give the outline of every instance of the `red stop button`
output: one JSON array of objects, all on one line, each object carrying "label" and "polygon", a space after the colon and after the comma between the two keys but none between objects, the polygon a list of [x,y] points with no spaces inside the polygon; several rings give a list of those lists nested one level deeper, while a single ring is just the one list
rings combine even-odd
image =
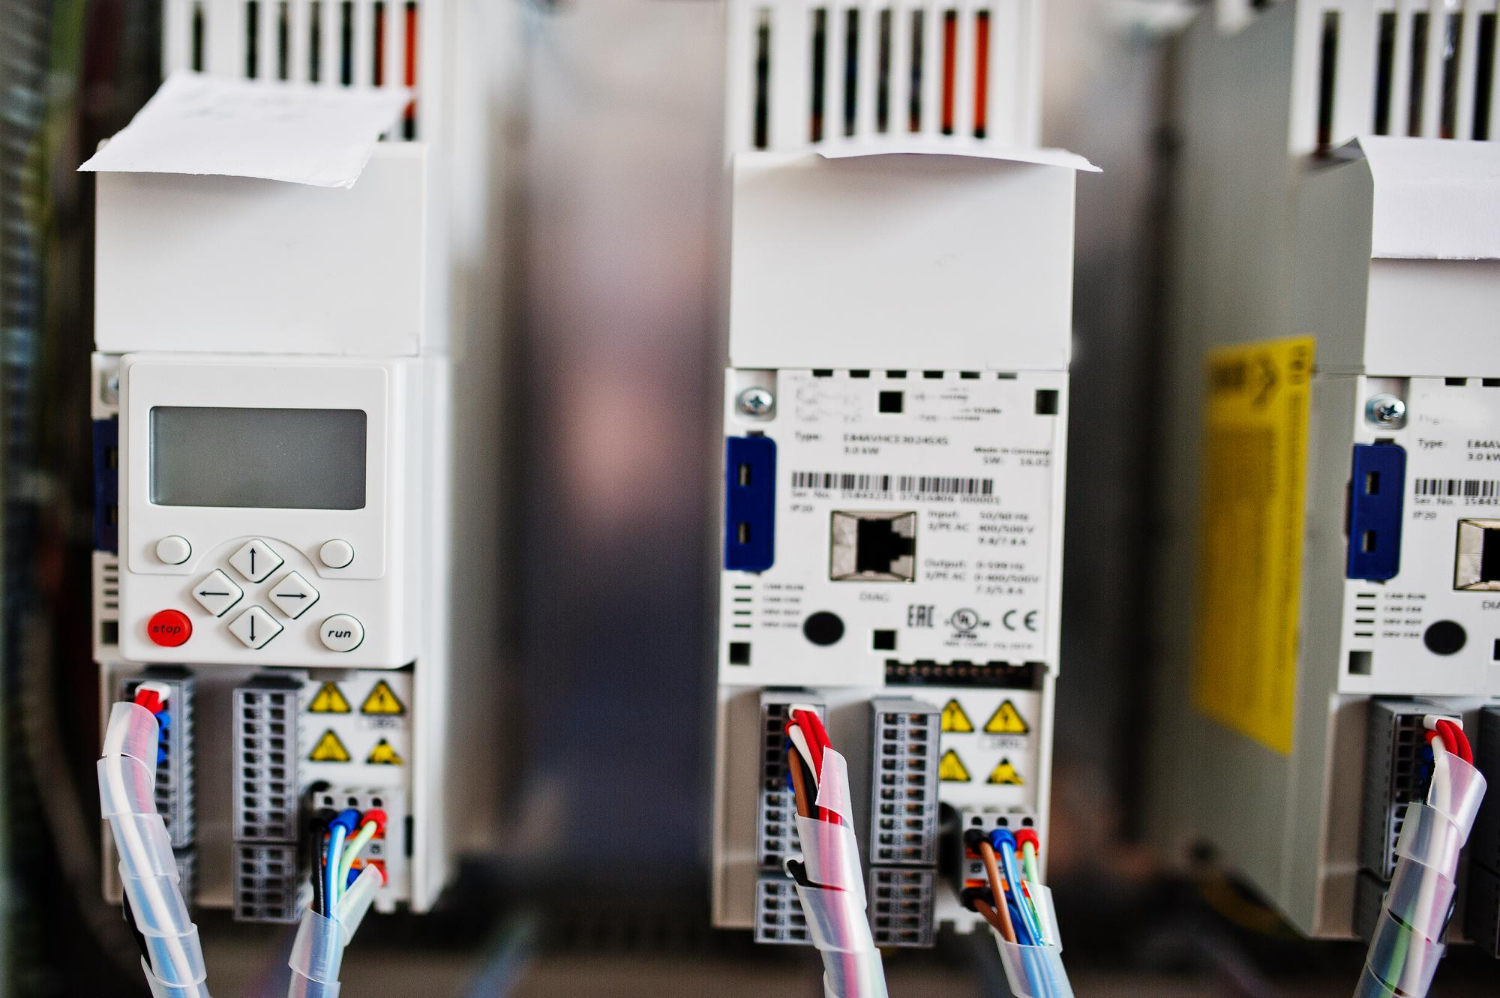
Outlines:
[{"label": "red stop button", "polygon": [[166,609],[158,612],[151,617],[147,626],[148,634],[152,641],[161,646],[174,647],[184,644],[191,637],[192,625],[190,620],[183,612],[173,609]]}]

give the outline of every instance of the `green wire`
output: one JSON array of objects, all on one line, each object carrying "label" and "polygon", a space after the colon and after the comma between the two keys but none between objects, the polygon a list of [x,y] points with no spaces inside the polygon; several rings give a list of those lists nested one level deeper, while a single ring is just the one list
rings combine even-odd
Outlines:
[{"label": "green wire", "polygon": [[1040,884],[1041,880],[1038,872],[1036,848],[1032,842],[1028,841],[1023,846],[1023,862],[1026,878],[1029,882]]}]

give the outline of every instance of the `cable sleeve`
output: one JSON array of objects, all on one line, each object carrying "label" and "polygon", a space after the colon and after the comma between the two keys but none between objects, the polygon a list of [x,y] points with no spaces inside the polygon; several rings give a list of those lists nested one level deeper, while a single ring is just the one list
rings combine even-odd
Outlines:
[{"label": "cable sleeve", "polygon": [[1051,891],[1044,885],[1029,881],[1022,881],[1036,908],[1036,916],[1044,937],[1050,941],[1043,945],[1024,945],[1009,942],[992,930],[1007,979],[1016,998],[1073,998],[1074,993],[1061,958],[1062,949]]},{"label": "cable sleeve", "polygon": [[119,869],[122,885],[147,948],[141,964],[151,993],[159,998],[209,998],[201,943],[180,890],[178,872],[164,820],[156,810],[155,795],[156,752],[160,734],[158,722],[151,712],[133,703],[123,702],[113,705],[97,769],[102,817],[108,821],[120,860]]},{"label": "cable sleeve", "polygon": [[1408,805],[1395,851],[1398,859],[1370,944],[1366,964],[1355,992],[1356,998],[1383,998],[1388,995],[1423,998],[1427,993],[1445,949],[1443,940],[1452,911],[1459,860],[1486,789],[1486,781],[1479,771],[1451,752],[1442,760],[1448,779],[1434,779],[1427,802]]},{"label": "cable sleeve", "polygon": [[337,998],[340,988],[339,971],[345,949],[365,917],[383,878],[376,868],[366,865],[339,903],[336,919],[331,919],[309,908],[304,911],[288,961],[291,975],[287,993],[289,998]]},{"label": "cable sleeve", "polygon": [[824,990],[826,998],[889,998],[880,953],[875,945],[866,913],[866,898],[856,836],[853,831],[846,764],[841,754],[825,747],[817,803],[840,816],[843,825],[798,815],[796,824],[802,851],[801,859],[809,883],[798,882],[796,887],[812,940],[824,962]]}]

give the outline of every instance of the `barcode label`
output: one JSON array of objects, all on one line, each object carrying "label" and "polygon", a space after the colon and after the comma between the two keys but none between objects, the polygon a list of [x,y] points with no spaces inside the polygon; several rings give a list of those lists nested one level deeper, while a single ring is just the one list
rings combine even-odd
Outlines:
[{"label": "barcode label", "polygon": [[994,479],[902,475],[898,476],[867,474],[820,472],[793,472],[793,488],[831,491],[877,493],[897,493],[927,495],[990,496],[994,494]]},{"label": "barcode label", "polygon": [[1423,478],[1415,482],[1415,496],[1420,497],[1449,497],[1470,500],[1493,500],[1500,496],[1500,481],[1495,480]]}]

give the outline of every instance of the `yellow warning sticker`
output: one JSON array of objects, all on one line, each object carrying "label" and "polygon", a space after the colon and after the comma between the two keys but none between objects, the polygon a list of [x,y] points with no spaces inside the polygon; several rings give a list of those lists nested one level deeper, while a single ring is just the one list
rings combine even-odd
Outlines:
[{"label": "yellow warning sticker", "polygon": [[1025,784],[1023,780],[1013,764],[1007,759],[1002,759],[993,770],[987,780],[989,784],[1011,785],[1020,786]]},{"label": "yellow warning sticker", "polygon": [[1194,698],[1201,712],[1273,750],[1288,755],[1292,749],[1310,390],[1315,341],[1297,338],[1219,349],[1209,356],[1201,503],[1201,550],[1196,588],[1200,594]]},{"label": "yellow warning sticker", "polygon": [[352,708],[335,682],[329,681],[323,684],[313,699],[309,708],[310,713],[332,713],[343,714],[351,712]]},{"label": "yellow warning sticker", "polygon": [[405,707],[396,696],[388,683],[384,680],[380,680],[363,702],[360,713],[378,715],[398,715],[404,713]]},{"label": "yellow warning sticker", "polygon": [[333,730],[328,728],[318,741],[309,756],[309,760],[315,762],[335,762],[344,763],[349,762],[351,758],[346,748]]},{"label": "yellow warning sticker", "polygon": [[950,782],[971,782],[971,776],[955,751],[950,748],[941,758],[938,769],[939,781]]},{"label": "yellow warning sticker", "polygon": [[1011,699],[1006,699],[999,706],[987,722],[983,731],[992,734],[1010,734],[1021,735],[1029,733],[1029,726],[1016,707]]},{"label": "yellow warning sticker", "polygon": [[404,763],[386,739],[381,739],[375,746],[366,760],[367,764],[400,766]]},{"label": "yellow warning sticker", "polygon": [[941,714],[941,730],[946,733],[971,733],[975,730],[972,723],[966,713],[956,699],[950,699],[943,708]]}]

